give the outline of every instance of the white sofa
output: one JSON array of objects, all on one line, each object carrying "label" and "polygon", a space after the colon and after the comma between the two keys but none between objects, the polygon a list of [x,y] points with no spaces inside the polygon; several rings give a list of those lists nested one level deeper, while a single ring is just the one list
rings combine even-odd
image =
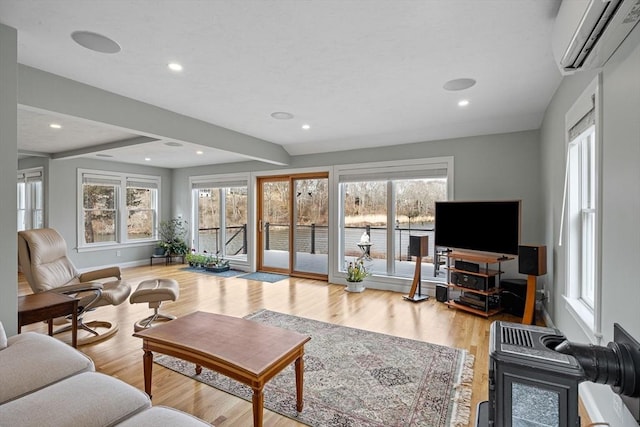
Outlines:
[{"label": "white sofa", "polygon": [[96,372],[92,360],[82,353],[59,341],[46,335],[29,332],[7,338],[0,322],[0,426],[27,427],[54,426],[58,427],[71,426],[99,427],[110,426],[140,427],[151,426],[170,426],[201,427],[210,425],[195,417],[174,409],[160,406],[152,407],[149,397],[143,392],[118,379]]}]

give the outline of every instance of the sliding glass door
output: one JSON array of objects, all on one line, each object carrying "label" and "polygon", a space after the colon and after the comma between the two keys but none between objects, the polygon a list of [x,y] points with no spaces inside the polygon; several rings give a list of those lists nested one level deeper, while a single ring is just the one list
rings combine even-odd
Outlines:
[{"label": "sliding glass door", "polygon": [[278,272],[298,276],[326,279],[328,272],[328,174],[314,174],[292,175],[258,178],[258,187],[258,265],[258,270]]},{"label": "sliding glass door", "polygon": [[293,229],[294,253],[292,269],[299,274],[312,273],[326,276],[328,272],[328,180],[325,176],[318,178],[293,178],[293,195],[295,199],[293,214],[295,227]]},{"label": "sliding glass door", "polygon": [[258,180],[259,195],[258,240],[258,270],[278,272],[289,274],[290,268],[290,227],[291,223],[290,204],[290,183],[288,177],[278,177],[274,178],[262,178]]}]

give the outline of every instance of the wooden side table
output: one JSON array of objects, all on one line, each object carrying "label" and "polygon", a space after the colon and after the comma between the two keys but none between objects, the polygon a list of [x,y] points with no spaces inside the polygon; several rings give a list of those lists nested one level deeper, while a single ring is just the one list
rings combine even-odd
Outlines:
[{"label": "wooden side table", "polygon": [[48,334],[53,337],[53,319],[62,316],[72,315],[72,346],[77,348],[77,317],[78,299],[72,297],[67,295],[50,292],[43,292],[45,293],[32,294],[18,297],[18,333],[21,333],[21,326],[41,321],[48,321]]}]

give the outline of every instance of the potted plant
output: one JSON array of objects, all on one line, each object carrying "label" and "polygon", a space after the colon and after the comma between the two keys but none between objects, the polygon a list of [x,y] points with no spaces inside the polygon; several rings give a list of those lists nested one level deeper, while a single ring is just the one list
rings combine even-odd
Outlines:
[{"label": "potted plant", "polygon": [[189,250],[185,240],[188,232],[187,223],[180,218],[176,218],[161,222],[158,229],[158,236],[160,240],[158,244],[159,247],[164,249],[165,256],[183,256],[188,253]]},{"label": "potted plant", "polygon": [[349,262],[347,269],[347,285],[346,290],[350,292],[360,292],[364,291],[363,281],[366,277],[371,275],[367,268],[364,264],[363,260],[360,259],[353,262]]},{"label": "potted plant", "polygon": [[210,261],[210,257],[206,254],[197,253],[193,251],[185,256],[185,260],[191,267],[198,268],[205,268]]},{"label": "potted plant", "polygon": [[199,254],[195,253],[196,252],[192,250],[192,252],[188,253],[185,257],[185,262],[187,262],[188,263],[190,267],[197,267],[198,265],[198,260]]},{"label": "potted plant", "polygon": [[230,269],[230,265],[228,260],[225,260],[222,256],[221,258],[217,252],[215,255],[211,256],[206,265],[205,270],[213,272],[221,272],[226,271]]}]

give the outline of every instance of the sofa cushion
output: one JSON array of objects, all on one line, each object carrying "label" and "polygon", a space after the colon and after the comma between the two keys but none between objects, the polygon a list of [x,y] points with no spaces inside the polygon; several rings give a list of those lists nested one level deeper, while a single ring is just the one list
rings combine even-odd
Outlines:
[{"label": "sofa cushion", "polygon": [[70,427],[74,426],[93,427],[113,426],[151,406],[150,400],[145,393],[118,379],[96,372],[85,372],[66,379],[7,403],[0,406],[0,426],[38,427],[45,426]]},{"label": "sofa cushion", "polygon": [[0,352],[0,404],[17,398],[68,377],[81,373],[95,370],[92,360],[82,353],[62,342],[49,336],[32,332],[28,332],[8,338],[8,347]]},{"label": "sofa cushion", "polygon": [[179,411],[175,409],[161,406],[154,406],[126,420],[117,427],[172,427],[176,426],[185,427],[202,427],[211,425],[189,414]]},{"label": "sofa cushion", "polygon": [[3,326],[2,322],[0,320],[0,350],[2,350],[6,348],[7,346],[7,338],[6,333]]}]

